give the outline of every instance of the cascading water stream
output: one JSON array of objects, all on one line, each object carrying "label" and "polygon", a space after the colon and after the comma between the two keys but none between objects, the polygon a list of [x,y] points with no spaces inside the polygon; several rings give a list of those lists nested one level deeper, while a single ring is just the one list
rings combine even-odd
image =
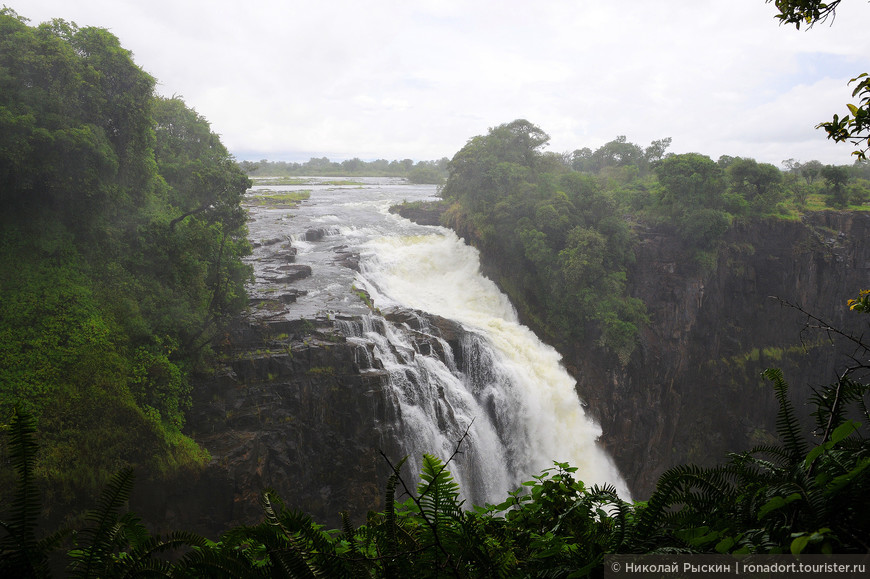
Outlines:
[{"label": "cascading water stream", "polygon": [[[629,498],[628,490],[606,453],[596,443],[601,429],[586,417],[574,388],[575,382],[560,363],[560,355],[517,321],[515,310],[493,282],[480,275],[478,252],[446,230],[426,235],[379,237],[363,245],[362,280],[379,307],[399,306],[419,310],[459,322],[467,331],[462,344],[463,369],[445,367],[435,357],[416,356],[426,378],[401,379],[395,384],[400,410],[408,431],[408,452],[449,453],[469,424],[469,456],[462,456],[454,471],[461,484],[470,484],[473,502],[503,500],[505,493],[558,460],[578,467],[578,477],[588,484],[613,483],[623,497]],[[398,332],[388,330],[385,335],[390,344],[402,344]],[[409,368],[407,359],[391,372],[399,376]]]},{"label": "cascading water stream", "polygon": [[[391,323],[378,316],[366,316],[361,321],[339,322],[345,335],[372,343],[379,369],[388,373],[393,404],[401,421],[402,447],[409,457],[412,472],[418,472],[422,452],[434,454],[445,460],[453,454],[462,439],[461,453],[456,456],[450,468],[464,495],[471,503],[478,504],[504,496],[514,486],[515,476],[507,456],[507,446],[497,425],[488,414],[487,410],[468,387],[469,381],[453,362],[450,347],[441,339],[439,351],[441,356],[420,354],[406,328]],[[426,333],[425,321],[418,320],[423,328],[422,333]]]}]

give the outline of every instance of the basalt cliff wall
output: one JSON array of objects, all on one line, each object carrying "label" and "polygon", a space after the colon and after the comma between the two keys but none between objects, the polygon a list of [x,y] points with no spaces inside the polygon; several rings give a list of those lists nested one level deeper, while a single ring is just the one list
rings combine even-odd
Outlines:
[{"label": "basalt cliff wall", "polygon": [[[183,528],[215,538],[233,526],[255,524],[264,519],[259,499],[265,490],[273,490],[288,508],[304,512],[328,528],[341,528],[343,511],[356,526],[365,522],[368,511],[383,511],[385,488],[393,466],[404,456],[402,422],[388,372],[374,354],[372,343],[349,339],[340,329],[341,323],[359,323],[360,319],[319,316],[312,319],[288,319],[284,315],[289,293],[257,304],[258,309],[236,320],[223,341],[224,362],[214,373],[198,377],[185,431],[211,455],[211,461],[203,471],[180,473],[177,480],[138,485],[130,506],[144,514],[157,532]],[[393,309],[379,313],[374,330],[382,333],[387,322],[406,328],[414,349],[405,355],[433,356],[444,360],[449,356],[461,366],[463,329],[455,322],[413,310]],[[404,469],[401,476],[413,487],[417,473]]]},{"label": "basalt cliff wall", "polygon": [[[591,343],[554,343],[563,355],[563,362],[578,382],[578,392],[604,430],[600,442],[609,450],[638,499],[650,495],[661,472],[674,465],[687,462],[706,465],[720,463],[728,453],[775,441],[777,406],[771,385],[760,376],[765,367],[781,367],[789,384],[791,397],[809,429],[812,425],[806,405],[813,388],[833,382],[851,350],[834,335],[809,328],[806,315],[782,302],[793,304],[837,327],[859,333],[867,320],[848,312],[845,302],[870,284],[870,214],[823,211],[805,216],[801,221],[761,220],[735,224],[724,238],[715,269],[704,272],[693,262],[691,250],[665,229],[637,227],[636,262],[629,274],[630,294],[645,301],[652,323],[642,329],[638,349],[626,366]],[[497,255],[482,253],[481,261],[485,274],[497,281],[506,274]],[[473,233],[459,232],[474,243]],[[547,328],[532,328],[545,336]]]},{"label": "basalt cliff wall", "polygon": [[263,490],[273,489],[289,508],[302,510],[318,521],[339,528],[341,511],[351,512],[357,525],[368,509],[382,509],[383,483],[389,475],[389,467],[378,451],[395,456],[392,433],[385,429],[394,422],[384,390],[384,376],[379,370],[360,368],[358,345],[348,343],[329,320],[266,320],[246,316],[236,321],[223,342],[226,361],[213,375],[203,375],[196,382],[185,432],[210,453],[212,461],[202,472],[181,474],[175,485],[138,485],[131,504],[136,511],[147,515],[158,531],[183,528],[214,538],[232,526],[258,523],[264,516],[258,502]]}]

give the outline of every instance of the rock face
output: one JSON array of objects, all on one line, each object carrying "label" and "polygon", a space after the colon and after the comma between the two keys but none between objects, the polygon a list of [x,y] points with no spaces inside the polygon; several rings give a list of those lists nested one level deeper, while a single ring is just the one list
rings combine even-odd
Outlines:
[{"label": "rock face", "polygon": [[[832,344],[826,334],[805,328],[806,316],[771,297],[797,304],[835,326],[858,333],[866,319],[847,312],[846,301],[870,285],[870,214],[828,212],[813,214],[799,222],[776,220],[738,224],[727,234],[714,271],[704,273],[693,263],[689,249],[666,231],[651,229],[640,230],[636,264],[629,274],[630,293],[646,302],[652,323],[642,331],[639,347],[626,367],[592,343],[558,345],[568,369],[577,380],[579,394],[603,428],[602,443],[608,448],[637,498],[648,497],[662,471],[679,463],[716,464],[723,460],[727,452],[746,450],[753,446],[775,441],[777,405],[770,384],[759,375],[767,367],[783,368],[797,412],[812,426],[805,404],[815,387],[831,383],[850,350],[842,344]],[[499,279],[497,255],[481,257],[488,276]]]},{"label": "rock face", "polygon": [[[388,385],[388,375],[373,352],[373,343],[347,339],[338,329],[339,322],[358,323],[359,319],[270,319],[254,314],[236,321],[224,342],[225,366],[212,376],[202,376],[194,388],[193,403],[185,431],[213,457],[205,471],[182,476],[168,493],[167,485],[137,490],[132,507],[138,512],[147,513],[159,532],[182,528],[214,537],[233,526],[256,523],[263,519],[258,499],[264,489],[274,489],[288,507],[301,510],[329,528],[341,527],[340,513],[347,510],[354,524],[362,524],[368,511],[383,509],[385,484],[391,472],[387,459],[395,463],[403,456],[401,424]],[[411,335],[416,355],[461,359],[462,327],[450,320],[401,309],[392,309],[383,315],[393,323],[403,325]],[[429,333],[421,331],[422,316]],[[414,480],[416,473],[404,473]]]},{"label": "rock face", "polygon": [[389,475],[389,466],[378,451],[382,450],[394,460],[397,452],[389,427],[394,423],[390,405],[384,397],[382,372],[360,366],[360,345],[350,343],[333,329],[332,320],[260,321],[240,320],[228,337],[228,363],[217,375],[201,380],[194,393],[194,403],[186,431],[211,454],[213,459],[204,476],[212,493],[222,502],[196,512],[188,510],[186,527],[213,535],[235,524],[254,523],[262,517],[257,500],[265,488],[273,488],[288,506],[304,510],[317,520],[338,527],[343,509],[353,514],[357,524],[368,509],[382,509],[383,485]]},{"label": "rock face", "polygon": [[438,226],[442,215],[447,207],[445,203],[429,203],[425,204],[417,205],[412,204],[392,206],[389,212],[398,214],[403,217],[422,225]]}]

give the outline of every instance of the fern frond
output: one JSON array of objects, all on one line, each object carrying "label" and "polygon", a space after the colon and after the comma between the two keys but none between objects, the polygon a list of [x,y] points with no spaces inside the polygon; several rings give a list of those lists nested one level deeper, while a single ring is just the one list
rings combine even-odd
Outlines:
[{"label": "fern frond", "polygon": [[455,481],[451,473],[446,469],[446,465],[437,457],[424,453],[422,468],[420,476],[422,480],[418,487],[418,494],[421,507],[427,514],[437,520],[444,517],[453,518],[461,518],[462,514],[459,498],[459,485]]},{"label": "fern frond", "polygon": [[113,552],[123,543],[124,535],[130,525],[142,524],[135,518],[127,517],[123,519],[118,514],[128,499],[135,480],[132,468],[124,468],[113,476],[98,500],[97,508],[89,512],[85,518],[91,525],[79,532],[80,543],[84,546],[69,553],[73,560],[68,568],[71,577],[89,577],[106,574],[96,571],[111,565]]},{"label": "fern frond", "polygon": [[260,526],[247,528],[247,536],[261,544],[273,565],[289,576],[302,578],[323,577],[338,578],[348,576],[347,562],[341,558],[336,548],[336,543],[329,534],[322,531],[320,526],[315,524],[309,515],[298,511],[286,509],[278,497],[271,491],[267,491],[260,497],[266,520]]},{"label": "fern frond", "polygon": [[9,426],[9,459],[18,476],[16,482],[7,521],[0,522],[0,526],[7,534],[0,539],[0,575],[9,576],[42,576],[48,573],[47,553],[56,548],[68,531],[62,530],[43,540],[38,540],[35,531],[41,515],[41,503],[34,472],[38,447],[36,440],[36,420],[32,415],[16,408]]},{"label": "fern frond", "polygon": [[193,533],[177,531],[172,533],[165,538],[158,536],[150,536],[137,544],[134,548],[117,558],[113,566],[114,575],[122,577],[148,575],[146,576],[170,576],[177,571],[176,566],[168,560],[160,559],[154,556],[165,552],[188,548],[204,548],[208,545],[206,539]]},{"label": "fern frond", "polygon": [[[791,455],[787,449],[781,445],[759,445],[741,453],[735,453],[747,458],[749,462],[768,471],[773,471],[785,466],[791,464]],[[777,462],[775,463],[758,458],[756,455],[766,455]],[[728,456],[734,456],[734,454]]]},{"label": "fern frond", "polygon": [[632,505],[619,498],[616,487],[610,483],[603,486],[594,485],[588,492],[584,500],[591,504],[608,507],[608,517],[612,525],[603,539],[610,552],[620,552],[629,532],[629,518],[633,511]]},{"label": "fern frond", "polygon": [[779,405],[779,409],[776,423],[778,434],[793,462],[804,460],[807,451],[806,443],[801,433],[800,426],[791,403],[788,397],[788,385],[785,381],[782,370],[778,368],[769,368],[762,373],[764,377],[772,381]]},{"label": "fern frond", "polygon": [[211,579],[235,579],[239,577],[268,577],[268,571],[265,567],[255,566],[244,550],[229,548],[225,545],[207,545],[203,547],[196,547],[186,554],[176,565],[175,575],[182,577],[207,577]]}]

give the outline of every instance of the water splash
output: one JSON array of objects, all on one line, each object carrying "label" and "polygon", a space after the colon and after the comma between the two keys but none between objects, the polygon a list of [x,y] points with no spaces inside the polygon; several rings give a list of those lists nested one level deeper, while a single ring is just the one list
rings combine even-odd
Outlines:
[{"label": "water splash", "polygon": [[[606,453],[596,444],[602,430],[584,413],[573,380],[562,365],[560,355],[519,322],[514,308],[493,282],[480,274],[478,252],[450,232],[442,230],[439,234],[381,237],[363,244],[362,280],[378,307],[399,306],[416,309],[459,322],[467,331],[462,342],[462,368],[449,368],[430,357],[416,356],[418,369],[408,373],[409,360],[401,361],[390,373],[405,377],[396,385],[401,412],[411,432],[409,451],[428,452],[455,444],[457,431],[474,420],[471,430],[477,463],[466,458],[462,467],[471,471],[472,484],[483,485],[480,494],[487,500],[500,500],[503,493],[558,461],[578,467],[577,477],[588,484],[610,483],[616,486],[622,497],[630,497],[625,484]],[[392,329],[393,334],[381,337],[394,344],[400,344],[404,338]],[[450,415],[456,427],[447,428],[444,417]],[[435,377],[431,384],[422,375]],[[379,351],[390,352],[386,344]]]}]

